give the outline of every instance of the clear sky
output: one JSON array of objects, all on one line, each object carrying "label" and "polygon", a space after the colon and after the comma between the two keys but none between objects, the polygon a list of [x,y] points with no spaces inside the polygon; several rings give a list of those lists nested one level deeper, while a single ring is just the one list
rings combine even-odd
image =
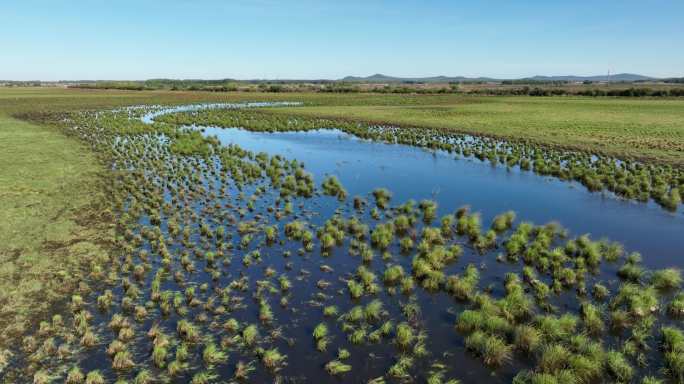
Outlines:
[{"label": "clear sky", "polygon": [[397,76],[459,75],[510,78],[537,75],[590,75],[627,72],[663,77],[684,75],[684,0],[561,0],[379,1],[368,0],[300,1],[254,0],[0,0],[0,79],[14,80],[192,78],[308,78],[338,78],[348,75],[366,75],[380,73]]}]

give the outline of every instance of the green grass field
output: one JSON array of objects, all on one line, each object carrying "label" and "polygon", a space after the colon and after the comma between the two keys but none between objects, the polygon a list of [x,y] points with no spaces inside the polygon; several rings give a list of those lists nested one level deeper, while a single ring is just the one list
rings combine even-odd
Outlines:
[{"label": "green grass field", "polygon": [[684,165],[684,100],[674,99],[629,99],[546,97],[489,97],[427,96],[395,100],[395,97],[365,98],[363,105],[349,105],[342,97],[338,105],[331,105],[331,99],[323,100],[320,105],[291,108],[272,108],[271,112],[364,121],[394,125],[439,128],[456,132],[499,137],[509,139],[523,139],[554,146],[572,148],[622,157],[636,158]]},{"label": "green grass field", "polygon": [[684,165],[684,100],[666,99],[649,99],[493,97],[476,97],[449,95],[412,95],[281,93],[216,93],[200,92],[73,90],[56,88],[0,88],[0,253],[0,331],[3,338],[19,332],[37,312],[44,311],[62,297],[87,270],[88,261],[106,256],[107,225],[98,215],[98,201],[104,196],[100,186],[104,172],[95,155],[76,140],[68,137],[52,125],[32,122],[42,120],[39,113],[108,108],[136,104],[173,104],[198,102],[279,100],[302,101],[306,106],[268,109],[268,113],[281,113],[374,122],[412,127],[435,127],[459,132],[529,140],[548,145],[578,148],[620,156],[646,159]]},{"label": "green grass field", "polygon": [[86,213],[97,199],[96,174],[98,170],[93,154],[71,139],[54,130],[14,119],[0,114],[0,218],[0,328],[3,332],[1,341],[16,332],[20,332],[34,314],[45,310],[78,281],[78,273],[89,260],[104,256],[104,251],[98,243],[104,234],[80,221],[86,217]]}]

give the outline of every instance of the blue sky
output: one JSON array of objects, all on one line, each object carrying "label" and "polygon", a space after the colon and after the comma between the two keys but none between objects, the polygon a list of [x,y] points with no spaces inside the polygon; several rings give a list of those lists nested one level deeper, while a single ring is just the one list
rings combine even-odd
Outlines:
[{"label": "blue sky", "polygon": [[1,0],[0,5],[0,79],[141,79],[161,77],[176,78],[331,78],[378,73],[400,76],[456,75],[510,78],[537,75],[586,75],[627,72],[663,77],[684,75],[684,0],[544,1],[477,0],[473,1],[355,1],[289,1],[263,0],[248,1],[188,0]]}]

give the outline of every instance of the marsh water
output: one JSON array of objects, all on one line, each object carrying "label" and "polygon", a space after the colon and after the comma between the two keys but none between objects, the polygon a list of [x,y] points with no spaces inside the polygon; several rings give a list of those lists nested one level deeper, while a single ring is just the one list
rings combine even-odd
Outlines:
[{"label": "marsh water", "polygon": [[202,127],[205,134],[217,136],[224,144],[237,144],[248,150],[282,156],[304,162],[305,166],[319,181],[329,174],[336,175],[351,195],[365,195],[377,187],[387,187],[394,195],[394,201],[430,199],[438,202],[441,213],[449,213],[464,205],[482,213],[484,223],[489,223],[494,216],[508,210],[516,211],[519,219],[540,224],[555,221],[567,228],[572,235],[589,234],[596,239],[604,237],[623,243],[628,250],[642,252],[646,266],[657,268],[680,263],[684,257],[684,219],[681,212],[673,213],[665,211],[655,203],[643,203],[624,200],[609,192],[590,192],[579,183],[562,181],[514,168],[509,169],[474,159],[461,159],[440,151],[435,152],[405,145],[379,143],[357,138],[333,128],[303,132],[286,132],[272,133],[252,132],[237,128]]},{"label": "marsh water", "polygon": [[[591,193],[578,183],[562,181],[514,168],[508,168],[473,159],[462,159],[441,151],[434,151],[403,145],[381,143],[360,139],[334,128],[300,132],[261,133],[242,129],[191,126],[209,136],[215,136],[224,144],[236,144],[247,150],[281,156],[301,161],[319,184],[328,174],[337,176],[351,196],[360,195],[368,198],[373,188],[384,187],[391,191],[393,205],[410,200],[430,199],[439,203],[439,214],[451,213],[465,204],[482,214],[483,223],[488,224],[494,216],[508,210],[516,211],[519,220],[540,224],[557,221],[573,236],[589,233],[593,239],[605,238],[623,243],[627,252],[640,252],[644,258],[644,265],[650,268],[681,266],[684,247],[684,218],[680,212],[669,213],[653,203],[640,203],[623,200],[608,192]],[[319,306],[304,306],[296,311],[275,308],[274,312],[280,323],[289,323],[282,340],[276,343],[288,356],[287,365],[281,373],[291,382],[359,382],[383,375],[394,360],[393,346],[385,342],[370,346],[348,344],[344,333],[334,330],[331,352],[321,353],[312,348],[311,333],[314,326],[323,320]],[[466,382],[496,381],[507,382],[521,369],[526,368],[530,362],[520,358],[495,370],[487,369],[481,361],[465,351],[462,335],[456,333],[453,326],[457,313],[465,307],[444,293],[432,294],[417,289],[416,294],[422,313],[421,318],[429,336],[428,346],[432,356],[416,363],[416,371],[429,372],[432,361],[447,365],[445,373]],[[303,304],[312,302],[312,286],[315,281],[331,277],[318,269],[323,262],[335,269],[337,275],[351,275],[356,267],[343,252],[336,252],[322,261],[315,256],[296,259],[293,271],[300,271],[300,284],[295,283],[290,302]],[[476,264],[482,272],[481,286],[491,285],[493,294],[500,293],[504,275],[510,269],[495,260],[495,254],[481,255],[470,250],[448,272],[457,273],[468,263]],[[353,366],[353,371],[338,378],[327,375],[321,366],[334,357],[338,346],[349,348],[352,356],[347,362]],[[310,222],[320,226],[340,205],[332,197],[317,196],[309,214]],[[162,113],[192,110],[197,107],[182,107],[159,111],[142,118],[146,123]],[[614,266],[602,269],[602,277],[610,277],[609,287],[617,289]],[[561,295],[555,302],[571,310],[578,310],[577,302]],[[252,378],[255,382],[273,380],[269,375],[257,369]],[[286,261],[273,258],[268,261],[279,270],[286,268]],[[383,293],[379,296],[385,300],[406,301]],[[399,307],[385,307],[392,315],[399,313]],[[410,270],[410,256],[400,262]],[[333,303],[342,292],[331,293]],[[349,306],[339,304],[343,312]]]}]

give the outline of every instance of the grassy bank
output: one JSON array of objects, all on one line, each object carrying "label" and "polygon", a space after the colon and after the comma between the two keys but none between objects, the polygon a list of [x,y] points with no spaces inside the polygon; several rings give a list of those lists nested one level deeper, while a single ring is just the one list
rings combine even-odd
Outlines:
[{"label": "grassy bank", "polygon": [[0,115],[0,218],[0,331],[0,344],[6,341],[8,337],[22,332],[34,315],[44,311],[77,284],[80,274],[91,261],[103,258],[105,253],[101,244],[106,234],[88,224],[87,219],[100,196],[97,180],[98,167],[93,156],[82,145],[52,129],[17,120],[6,115]]}]

